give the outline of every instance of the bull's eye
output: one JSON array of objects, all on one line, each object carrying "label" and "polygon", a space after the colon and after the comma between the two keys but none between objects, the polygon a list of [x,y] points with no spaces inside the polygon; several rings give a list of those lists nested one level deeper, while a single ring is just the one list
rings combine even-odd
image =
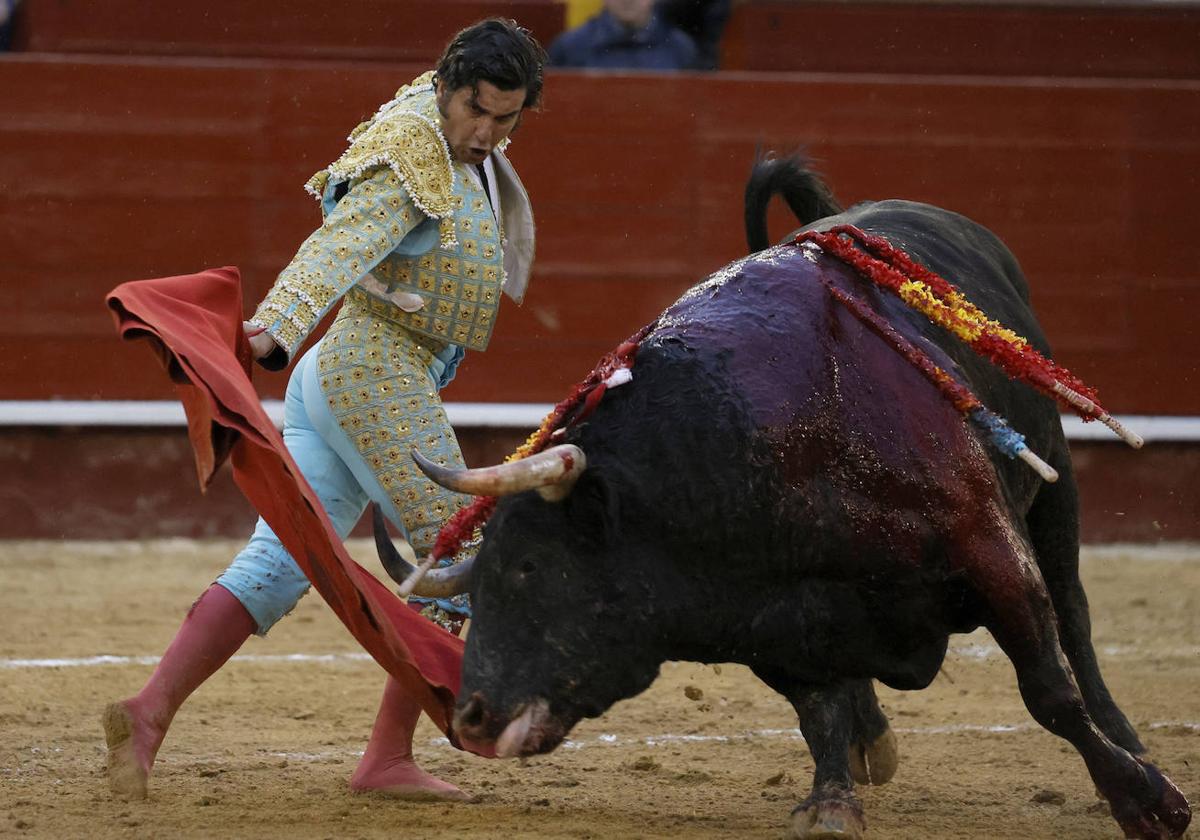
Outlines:
[{"label": "bull's eye", "polygon": [[510,573],[517,584],[522,585],[530,581],[535,573],[537,568],[536,564],[530,559],[526,558],[521,560],[512,570]]}]

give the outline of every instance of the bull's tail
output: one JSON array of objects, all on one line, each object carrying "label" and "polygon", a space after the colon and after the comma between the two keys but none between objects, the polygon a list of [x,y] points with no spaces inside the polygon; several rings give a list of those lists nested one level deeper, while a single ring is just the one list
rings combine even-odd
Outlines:
[{"label": "bull's tail", "polygon": [[811,160],[800,152],[781,159],[761,154],[756,159],[745,188],[744,219],[748,247],[752,254],[770,246],[767,226],[767,208],[772,197],[777,194],[782,196],[802,225],[842,212],[842,208],[824,183],[813,170]]}]

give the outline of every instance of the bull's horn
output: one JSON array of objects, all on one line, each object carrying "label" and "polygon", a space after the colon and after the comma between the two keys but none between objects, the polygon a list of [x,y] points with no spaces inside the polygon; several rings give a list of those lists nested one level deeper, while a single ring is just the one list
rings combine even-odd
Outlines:
[{"label": "bull's horn", "polygon": [[[372,504],[375,543],[380,560],[389,577],[402,586],[417,573],[415,552],[407,541],[401,540],[401,547],[396,547],[387,531],[385,518],[379,504]],[[413,595],[428,598],[447,598],[467,591],[469,587],[469,575],[474,557],[461,563],[446,567],[428,569],[409,586]]]},{"label": "bull's horn", "polygon": [[581,449],[571,444],[561,444],[524,458],[497,466],[472,469],[451,469],[435,464],[415,450],[411,453],[418,466],[431,480],[444,487],[457,492],[481,496],[504,496],[535,488],[544,499],[553,502],[561,501],[568,495],[574,483],[586,467],[586,457]]}]

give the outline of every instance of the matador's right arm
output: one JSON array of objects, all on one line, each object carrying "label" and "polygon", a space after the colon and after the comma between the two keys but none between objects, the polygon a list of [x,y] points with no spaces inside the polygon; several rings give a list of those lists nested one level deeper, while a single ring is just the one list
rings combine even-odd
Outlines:
[{"label": "matador's right arm", "polygon": [[272,359],[268,367],[278,369],[286,366],[323,317],[347,291],[384,259],[415,228],[427,218],[415,204],[396,173],[387,166],[381,166],[355,183],[325,218],[323,224],[308,237],[257,308],[249,323],[263,328],[287,355],[281,364]]}]

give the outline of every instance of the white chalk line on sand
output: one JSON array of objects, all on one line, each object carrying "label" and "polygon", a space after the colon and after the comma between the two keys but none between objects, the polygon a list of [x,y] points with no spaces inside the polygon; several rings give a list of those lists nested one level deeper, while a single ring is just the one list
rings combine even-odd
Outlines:
[{"label": "white chalk line on sand", "polygon": [[[607,733],[584,739],[565,739],[560,750],[575,751],[597,748],[631,748],[700,744],[730,744],[777,740],[805,742],[799,728],[750,730],[732,734],[662,734],[628,737]],[[936,736],[981,733],[1002,735],[1041,730],[1035,722],[1029,721],[1020,723],[973,724],[969,723],[921,727],[892,727],[899,735]],[[256,753],[262,758],[281,759],[287,762],[314,763],[338,759],[361,758],[363,750],[343,749],[316,752],[264,751]],[[160,756],[157,764],[169,766],[211,765],[229,761],[227,757],[204,756],[180,757]],[[1192,733],[1200,733],[1200,722],[1182,721],[1162,721],[1140,725],[1142,730],[1184,729]],[[65,752],[64,748],[31,746],[26,749],[32,758],[44,760]],[[27,767],[0,767],[0,781],[14,781],[33,772]],[[459,754],[444,736],[427,741],[427,747]]]},{"label": "white chalk line on sand", "polygon": [[[67,658],[0,658],[0,669],[42,669],[133,665],[154,666],[160,661],[159,656],[131,656],[102,654],[87,657]],[[253,664],[332,664],[370,662],[372,657],[364,651],[321,654],[300,653],[286,654],[243,654],[232,657],[231,662]],[[1104,659],[1153,658],[1157,660],[1200,657],[1200,646],[1146,649],[1141,647],[1118,645],[1098,645],[1096,651]],[[1003,653],[995,643],[978,642],[967,639],[960,642],[952,642],[948,652],[948,658],[976,661],[1003,657]]]},{"label": "white chalk line on sand", "polygon": [[[803,735],[798,728],[784,729],[760,729],[731,734],[676,734],[670,733],[631,737],[624,737],[607,733],[584,739],[565,739],[559,749],[575,751],[599,747],[654,747],[679,744],[738,743],[754,741],[786,740],[804,742]],[[1004,734],[1041,731],[1041,727],[1033,721],[1019,723],[973,724],[962,723],[950,725],[919,727],[893,727],[893,731],[900,735],[935,736],[971,733]],[[271,758],[302,762],[318,762],[335,758],[362,757],[363,750],[332,750],[313,753],[274,751],[261,754]],[[1200,734],[1200,722],[1165,721],[1145,724],[1138,728],[1150,731],[1181,728]],[[459,752],[443,737],[428,740],[427,746]]]},{"label": "white chalk line on sand", "polygon": [[[669,733],[634,737],[626,737],[605,733],[586,739],[565,739],[559,749],[574,751],[602,747],[655,747],[682,744],[737,743],[778,740],[805,742],[799,728],[785,729],[762,729],[722,735],[680,734]],[[935,736],[971,733],[1006,734],[1041,730],[1036,723],[1029,721],[1024,723],[966,724],[920,727],[893,727],[893,731],[901,735]],[[314,752],[265,751],[257,754],[263,757],[288,761],[314,763],[334,759],[361,758],[363,750],[342,749]],[[1200,722],[1166,721],[1146,724],[1139,728],[1146,730],[1178,728],[1200,733]],[[217,763],[217,758],[181,758],[159,757],[160,764],[174,764]],[[454,753],[458,753],[444,736],[428,740],[427,747],[442,748]],[[31,753],[62,752],[61,747],[43,751],[33,746]],[[0,768],[0,773],[10,772],[7,768]]]},{"label": "white chalk line on sand", "polygon": [[[156,665],[161,659],[157,656],[135,656],[98,655],[88,657],[74,658],[0,659],[0,668],[18,669],[23,668],[63,668],[131,665]],[[231,662],[275,664],[309,663],[328,664],[346,662],[372,662],[372,657],[364,652],[349,652],[347,653],[313,654],[298,653],[293,654],[257,655],[253,654],[239,655],[232,658]]]},{"label": "white chalk line on sand", "polygon": [[[592,739],[578,740],[568,739],[563,742],[562,749],[580,749],[597,746],[627,746],[631,744],[654,746],[687,743],[730,743],[757,740],[771,740],[776,739],[805,741],[799,728],[753,730],[729,735],[665,734],[625,738],[612,734],[601,734]],[[968,723],[921,727],[893,727],[893,731],[899,734],[924,735],[950,735],[975,732],[999,734],[1042,730],[1034,720],[1021,723],[974,724]],[[1145,729],[1181,728],[1200,733],[1200,722],[1158,722],[1145,725]],[[441,738],[430,742],[449,745],[448,739]]]},{"label": "white chalk line on sand", "polygon": [[[1193,658],[1200,656],[1200,646],[1162,647],[1151,649],[1126,645],[1101,645],[1094,646],[1096,653],[1103,659],[1126,659],[1130,658],[1153,659]],[[995,643],[963,641],[958,643],[952,642],[948,651],[948,658],[956,658],[968,660],[982,660],[1004,657],[1003,652]]]}]

